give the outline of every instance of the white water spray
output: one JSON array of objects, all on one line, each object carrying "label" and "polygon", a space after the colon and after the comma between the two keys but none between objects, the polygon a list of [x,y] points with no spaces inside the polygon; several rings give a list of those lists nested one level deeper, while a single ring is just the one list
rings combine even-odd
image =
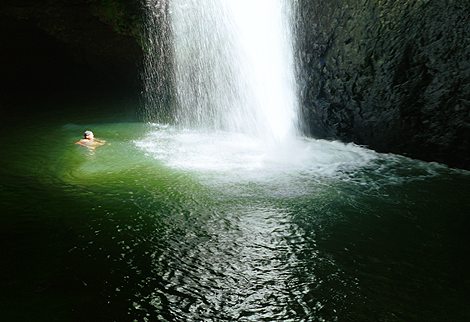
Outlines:
[{"label": "white water spray", "polygon": [[[176,123],[187,128],[204,128],[240,132],[267,140],[278,142],[297,135],[297,103],[294,70],[292,34],[291,36],[292,14],[291,1],[281,0],[173,0],[166,5],[161,0],[148,6],[155,17],[162,17],[168,9],[169,15],[164,22],[170,26],[172,47],[173,65],[173,83],[177,107],[172,113]],[[151,74],[154,66],[147,66],[147,74]],[[158,46],[159,42],[151,38],[149,43]],[[161,53],[161,48],[153,52]]]},{"label": "white water spray", "polygon": [[[351,145],[303,138],[298,133],[298,112],[297,91],[294,72],[293,15],[296,0],[147,0],[147,38],[149,46],[146,58],[145,80],[148,109],[158,116],[149,120],[158,122],[147,135],[136,142],[137,146],[156,159],[171,167],[204,173],[213,173],[220,182],[245,180],[258,182],[278,178],[281,182],[277,187],[288,187],[292,190],[315,177],[335,177],[344,171],[359,168],[376,158],[376,153]],[[169,120],[173,125],[163,125]]]}]

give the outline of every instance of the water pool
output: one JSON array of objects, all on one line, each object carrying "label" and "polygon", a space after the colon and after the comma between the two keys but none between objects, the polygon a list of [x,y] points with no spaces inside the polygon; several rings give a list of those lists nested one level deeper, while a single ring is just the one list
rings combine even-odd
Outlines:
[{"label": "water pool", "polygon": [[[464,321],[470,318],[469,302],[468,225],[470,176],[467,172],[397,156],[380,154],[355,145],[301,138],[274,147],[239,134],[178,129],[165,125],[130,122],[114,117],[104,117],[93,123],[84,122],[85,117],[32,118],[21,126],[6,126],[7,139],[0,141],[2,156],[0,191],[2,253],[0,267],[2,282],[1,314],[5,320],[52,321],[316,321]],[[96,135],[109,143],[93,152],[73,144],[85,129],[92,129]]]}]

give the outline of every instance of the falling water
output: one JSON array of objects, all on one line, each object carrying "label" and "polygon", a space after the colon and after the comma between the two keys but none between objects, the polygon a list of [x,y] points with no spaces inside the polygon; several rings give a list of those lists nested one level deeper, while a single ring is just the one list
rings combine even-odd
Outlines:
[{"label": "falling water", "polygon": [[297,106],[291,30],[292,1],[278,0],[174,0],[169,3],[165,1],[147,2],[148,14],[147,38],[149,46],[146,61],[146,89],[150,109],[158,109],[158,121],[169,117],[177,124],[187,128],[203,128],[239,132],[265,139],[278,141],[297,134]]}]

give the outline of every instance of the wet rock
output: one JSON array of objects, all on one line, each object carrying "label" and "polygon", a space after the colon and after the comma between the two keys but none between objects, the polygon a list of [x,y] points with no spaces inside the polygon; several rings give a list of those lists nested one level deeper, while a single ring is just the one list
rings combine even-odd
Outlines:
[{"label": "wet rock", "polygon": [[457,0],[441,1],[382,1],[364,0],[326,1],[300,0],[298,39],[300,50],[303,114],[306,121],[304,125],[311,135],[324,138],[334,138],[366,145],[379,151],[399,153],[422,159],[443,162],[453,166],[470,168],[470,66],[470,18],[470,2]]}]

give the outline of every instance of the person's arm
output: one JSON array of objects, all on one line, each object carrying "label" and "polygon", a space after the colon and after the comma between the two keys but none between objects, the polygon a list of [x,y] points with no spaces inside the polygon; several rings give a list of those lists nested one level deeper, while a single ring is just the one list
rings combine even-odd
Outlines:
[{"label": "person's arm", "polygon": [[80,141],[75,142],[75,144],[83,146],[85,146],[85,144],[81,141],[83,140],[78,140]]},{"label": "person's arm", "polygon": [[102,145],[106,144],[106,141],[101,139],[96,139],[93,141],[95,141],[97,145]]}]

